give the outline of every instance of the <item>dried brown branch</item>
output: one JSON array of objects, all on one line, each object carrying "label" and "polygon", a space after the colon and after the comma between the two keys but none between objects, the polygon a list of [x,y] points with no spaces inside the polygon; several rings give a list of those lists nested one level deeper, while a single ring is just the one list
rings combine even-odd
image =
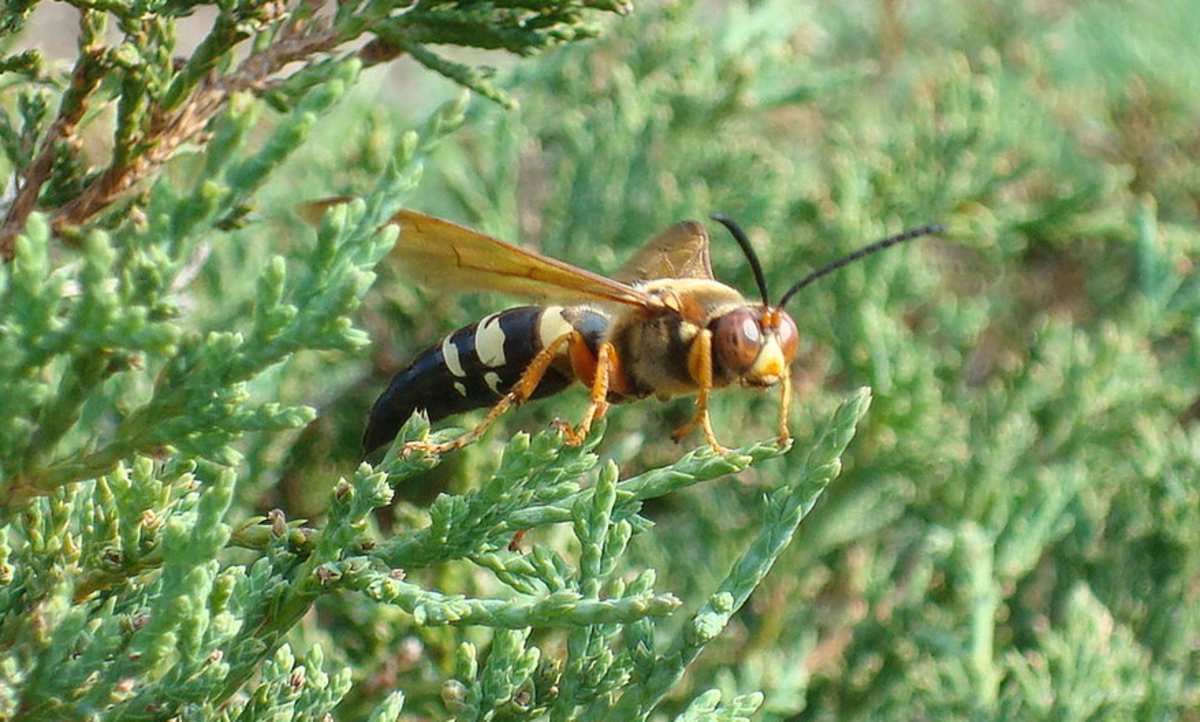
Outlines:
[{"label": "dried brown branch", "polygon": [[[174,64],[163,54],[172,50],[169,31],[133,31],[120,48],[105,44],[104,23],[111,13],[133,22],[123,4],[83,10],[80,57],[56,120],[42,132],[27,167],[18,176],[14,200],[0,226],[0,263],[12,257],[14,242],[34,210],[44,210],[58,239],[75,238],[75,228],[95,219],[151,178],[187,144],[200,142],[210,123],[236,93],[268,94],[280,88],[288,92],[272,98],[286,99],[306,89],[326,68],[310,66],[290,73],[289,65],[312,63],[317,56],[332,53],[363,35],[383,34],[353,51],[366,66],[384,63],[406,53],[428,68],[507,106],[508,96],[490,84],[482,70],[443,57],[423,46],[443,44],[506,50],[524,56],[574,36],[555,27],[576,25],[582,8],[573,0],[560,0],[525,9],[524,4],[446,3],[454,8],[395,0],[346,9],[344,2],[333,16],[324,16],[323,0],[246,0],[221,10],[207,36],[187,60]],[[88,166],[72,144],[86,113],[102,104],[93,96],[108,72],[119,87],[102,100],[118,107],[113,153],[104,165]],[[232,56],[251,36],[261,41],[232,71],[228,70]],[[70,188],[71,200],[49,200],[48,188]],[[583,7],[622,12],[623,3],[584,3]]]},{"label": "dried brown branch", "polygon": [[56,153],[60,143],[74,141],[76,128],[89,106],[88,99],[95,90],[102,77],[101,69],[104,50],[85,51],[78,60],[72,75],[71,85],[65,95],[62,110],[47,132],[37,156],[25,172],[0,229],[0,261],[6,262],[12,257],[16,236],[23,229],[28,218],[35,208],[42,189],[51,176]]},{"label": "dried brown branch", "polygon": [[[147,131],[136,141],[145,150],[122,162],[116,161],[95,179],[75,198],[50,212],[51,226],[57,235],[69,227],[82,224],[105,210],[173,158],[182,146],[195,139],[236,92],[260,92],[268,88],[270,78],[289,64],[306,60],[336,47],[343,39],[335,31],[328,29],[305,33],[292,26],[281,33],[274,43],[244,59],[235,71],[220,79],[210,76],[198,84],[186,101],[177,109],[151,108]],[[45,139],[37,160],[30,168],[0,231],[0,259],[10,259],[15,238],[36,206],[40,191],[49,178],[58,143],[71,137],[87,106],[84,101],[69,109],[56,121]],[[98,61],[89,55],[80,58],[72,84],[72,92],[84,98],[94,90],[101,77]]]},{"label": "dried brown branch", "polygon": [[76,198],[53,213],[50,221],[56,233],[67,227],[83,223],[105,209],[172,158],[181,146],[193,139],[225,105],[234,93],[245,91],[261,91],[270,77],[290,63],[301,61],[334,48],[340,40],[335,32],[326,30],[316,34],[304,35],[288,35],[265,49],[244,59],[236,71],[222,79],[202,82],[180,109],[172,112],[157,111],[152,116],[150,128],[142,142],[149,150],[127,163],[112,166]]}]

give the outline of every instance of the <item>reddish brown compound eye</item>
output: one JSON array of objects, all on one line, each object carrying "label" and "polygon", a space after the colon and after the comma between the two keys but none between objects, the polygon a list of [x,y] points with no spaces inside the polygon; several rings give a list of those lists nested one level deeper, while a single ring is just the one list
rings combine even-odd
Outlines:
[{"label": "reddish brown compound eye", "polygon": [[763,337],[756,314],[749,308],[739,308],[715,320],[710,327],[713,333],[713,341],[717,359],[725,369],[735,374],[742,374],[749,370],[759,355],[763,342]]},{"label": "reddish brown compound eye", "polygon": [[777,337],[786,363],[790,363],[795,357],[798,345],[799,338],[798,329],[793,319],[785,312],[779,309],[778,313],[779,321],[777,331]]}]

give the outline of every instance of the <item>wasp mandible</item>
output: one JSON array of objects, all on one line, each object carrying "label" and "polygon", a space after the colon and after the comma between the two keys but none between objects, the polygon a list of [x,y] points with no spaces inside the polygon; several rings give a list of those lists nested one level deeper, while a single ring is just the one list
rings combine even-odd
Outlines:
[{"label": "wasp mandible", "polygon": [[761,302],[748,302],[739,291],[713,278],[706,229],[697,221],[683,221],[657,234],[612,277],[602,276],[433,217],[405,210],[391,220],[401,228],[392,256],[397,266],[420,283],[459,290],[509,292],[551,304],[506,309],[458,330],[421,352],[391,383],[370,409],[363,441],[364,454],[390,443],[413,411],[424,410],[432,421],[491,405],[490,413],[474,429],[447,443],[412,442],[408,447],[438,453],[473,443],[510,407],[560,392],[578,379],[590,390],[590,402],[578,426],[561,425],[570,444],[582,443],[595,419],[603,417],[610,405],[654,396],[662,400],[694,394],[695,414],[672,437],[679,441],[698,427],[714,452],[725,453],[713,430],[707,406],[713,390],[736,384],[756,388],[781,387],[778,427],[780,443],[789,442],[790,369],[800,337],[795,323],[783,306],[811,282],[853,261],[902,242],[944,230],[938,225],[924,226],[878,241],[818,269],[794,285],[774,305],[770,302],[763,269],[744,231],[728,217],[712,216],[730,231],[751,265]]}]

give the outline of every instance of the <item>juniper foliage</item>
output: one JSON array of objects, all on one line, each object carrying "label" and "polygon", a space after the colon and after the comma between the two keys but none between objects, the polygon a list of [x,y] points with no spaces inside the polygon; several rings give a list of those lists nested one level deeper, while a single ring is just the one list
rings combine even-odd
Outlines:
[{"label": "juniper foliage", "polygon": [[[207,37],[182,58],[177,23],[199,5],[79,2],[78,54],[66,68],[16,44],[4,45],[0,145],[9,182],[0,251],[0,716],[15,719],[678,719],[1174,719],[1197,707],[1197,385],[1200,288],[1190,271],[1197,250],[1196,79],[1180,61],[1200,29],[1187,2],[1045,6],[985,3],[647,3],[587,44],[619,2],[465,2],[219,3]],[[442,215],[603,272],[664,224],[720,210],[750,229],[775,289],[834,256],[908,224],[947,220],[946,239],[869,259],[824,280],[792,308],[804,335],[792,421],[798,449],[750,443],[724,459],[665,442],[691,412],[687,402],[618,408],[584,448],[565,447],[555,434],[494,431],[482,443],[442,459],[390,455],[374,466],[356,459],[363,410],[399,362],[496,301],[469,297],[448,305],[395,279],[381,222],[402,205]],[[727,391],[713,401],[714,422],[725,442],[771,437],[774,399]],[[377,64],[413,63],[498,102],[473,102],[418,74],[390,106]],[[509,429],[577,416],[584,400],[571,394],[514,413]],[[290,214],[297,201],[332,195],[359,196],[310,229]],[[454,44],[521,56],[503,78],[475,66]],[[714,233],[718,278],[751,289],[750,271]],[[37,3],[9,2],[0,31],[15,39]],[[400,441],[431,432],[415,418]],[[524,554],[507,548],[525,530]]]}]

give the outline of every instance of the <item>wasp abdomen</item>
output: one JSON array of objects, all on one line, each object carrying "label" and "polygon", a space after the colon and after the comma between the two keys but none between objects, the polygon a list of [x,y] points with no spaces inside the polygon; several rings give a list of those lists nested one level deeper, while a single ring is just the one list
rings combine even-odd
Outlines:
[{"label": "wasp abdomen", "polygon": [[[556,339],[577,329],[592,349],[598,346],[606,319],[594,311],[573,308],[525,306],[499,312],[454,332],[419,354],[409,366],[394,376],[388,388],[376,401],[369,414],[363,441],[364,451],[368,453],[390,442],[415,410],[424,410],[432,421],[494,404],[511,389],[537,354]],[[566,367],[550,366],[530,398],[539,398],[564,390],[573,380]]]}]

